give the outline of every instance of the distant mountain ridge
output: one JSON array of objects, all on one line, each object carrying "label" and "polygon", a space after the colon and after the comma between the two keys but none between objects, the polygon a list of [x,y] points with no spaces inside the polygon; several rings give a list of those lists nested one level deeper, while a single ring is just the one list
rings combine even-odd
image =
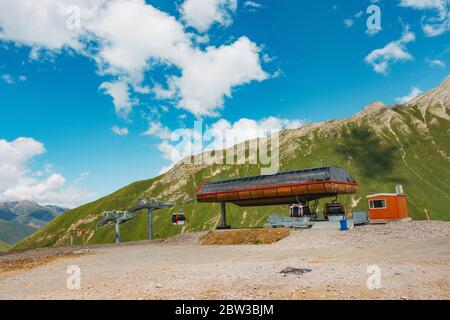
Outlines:
[{"label": "distant mountain ridge", "polygon": [[30,226],[39,228],[43,226],[64,212],[69,209],[54,205],[41,205],[33,201],[24,200],[20,201],[6,202],[0,203],[0,220],[19,222]]},{"label": "distant mountain ridge", "polygon": [[[351,211],[368,211],[366,195],[377,193],[392,193],[398,183],[404,186],[410,214],[413,219],[426,219],[428,214],[434,220],[450,220],[450,76],[439,86],[405,104],[386,106],[380,102],[372,103],[352,117],[309,124],[297,129],[284,130],[280,132],[280,171],[285,171],[329,165],[347,168],[360,185],[356,195],[340,197],[340,201]],[[154,178],[135,182],[107,196],[63,214],[37,232],[13,247],[17,249],[69,245],[73,231],[85,230],[88,244],[114,242],[114,232],[112,227],[96,228],[96,223],[102,219],[101,213],[106,210],[125,210],[133,205],[139,197],[159,197],[169,202],[180,203],[194,195],[196,189],[204,180],[215,181],[257,175],[261,173],[261,166],[252,164],[236,165],[203,164],[197,165],[179,163],[166,173]],[[216,204],[191,203],[182,206],[188,224],[181,228],[171,224],[171,216],[180,206],[157,211],[154,216],[154,233],[157,238],[165,238],[181,232],[209,230],[216,228],[220,218],[220,207]],[[228,222],[234,227],[252,227],[263,226],[270,214],[288,214],[287,206],[241,208],[230,204],[227,208]],[[145,212],[121,227],[122,241],[142,240],[147,238],[147,218]],[[79,236],[74,242],[82,243]]]},{"label": "distant mountain ridge", "polygon": [[38,230],[69,209],[53,205],[41,205],[33,201],[25,200],[23,201],[0,202],[0,240],[8,244],[13,244]]}]

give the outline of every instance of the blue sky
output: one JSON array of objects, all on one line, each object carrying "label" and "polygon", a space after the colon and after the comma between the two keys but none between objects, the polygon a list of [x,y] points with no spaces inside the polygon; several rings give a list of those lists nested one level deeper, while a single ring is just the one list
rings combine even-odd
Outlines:
[{"label": "blue sky", "polygon": [[[54,0],[45,5],[36,3],[48,16],[27,15],[25,1],[4,0],[0,7],[0,46],[0,178],[8,182],[0,183],[0,200],[13,200],[28,197],[41,202],[55,202],[71,206],[105,195],[131,182],[152,177],[176,161],[168,158],[162,146],[170,132],[181,127],[192,128],[195,120],[201,118],[206,126],[214,127],[220,121],[226,121],[232,129],[239,130],[239,121],[244,118],[252,120],[256,127],[269,117],[276,117],[275,126],[293,127],[307,121],[319,121],[350,116],[375,100],[394,105],[400,98],[430,90],[446,78],[450,64],[449,19],[445,1],[409,0],[353,1],[211,0],[209,7],[195,0],[173,1],[113,0],[92,0],[105,6],[86,18],[88,0]],[[74,31],[66,25],[69,14],[55,9],[58,4],[68,7],[73,2],[81,9],[81,27]],[[381,31],[371,35],[367,33],[367,8],[374,3],[381,9]],[[134,2],[139,15],[122,13]],[[142,19],[141,27],[132,26],[138,19]]]}]

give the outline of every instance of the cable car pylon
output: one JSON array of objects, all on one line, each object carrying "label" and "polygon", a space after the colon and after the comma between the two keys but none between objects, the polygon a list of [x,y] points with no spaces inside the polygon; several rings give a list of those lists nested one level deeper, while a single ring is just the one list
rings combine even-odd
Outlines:
[{"label": "cable car pylon", "polygon": [[148,238],[149,240],[153,240],[153,211],[161,209],[172,208],[174,205],[170,203],[165,203],[159,198],[140,198],[137,203],[137,204],[127,210],[132,213],[136,212],[143,209],[147,209],[148,211]]},{"label": "cable car pylon", "polygon": [[[143,209],[147,209],[148,215],[148,239],[153,241],[153,212],[156,210],[173,208],[175,204],[163,202],[160,198],[148,197],[144,198],[140,198],[137,203],[126,211],[112,210],[114,211],[105,211],[101,214],[104,215],[103,220],[98,223],[96,227],[102,227],[106,225],[110,222],[115,222],[115,239],[116,245],[120,244],[120,225],[136,217],[136,212]],[[173,224],[180,225],[184,225],[186,222],[185,213],[182,210],[173,214],[172,220]],[[183,204],[188,204],[196,201],[192,197],[187,200],[181,203]]]},{"label": "cable car pylon", "polygon": [[135,218],[135,214],[130,213],[127,211],[122,211],[114,210],[112,211],[106,211],[102,213],[104,215],[104,219],[97,224],[97,227],[102,227],[106,225],[110,222],[114,222],[115,224],[115,244],[118,245],[120,244],[120,225],[121,225],[126,222]]}]

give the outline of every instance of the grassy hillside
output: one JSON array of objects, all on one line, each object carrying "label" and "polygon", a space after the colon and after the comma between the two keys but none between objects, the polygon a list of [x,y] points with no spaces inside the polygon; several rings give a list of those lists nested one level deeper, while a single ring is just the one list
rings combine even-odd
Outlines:
[{"label": "grassy hillside", "polygon": [[4,242],[0,241],[0,252],[6,251],[8,249],[10,245]]},{"label": "grassy hillside", "polygon": [[[280,147],[281,171],[320,166],[321,161],[324,165],[342,166],[350,171],[361,187],[355,195],[340,197],[346,208],[356,210],[367,210],[366,196],[373,193],[394,192],[395,184],[402,184],[407,195],[410,214],[414,219],[425,219],[424,208],[435,220],[450,220],[450,113],[448,104],[420,104],[387,108],[376,104],[372,105],[352,118],[309,125],[303,128],[283,131],[280,136]],[[136,182],[106,197],[63,214],[32,236],[19,243],[15,248],[28,248],[69,245],[71,231],[86,228],[88,243],[111,243],[115,239],[112,226],[96,229],[95,225],[101,218],[100,213],[105,210],[129,208],[140,196],[158,196],[167,201],[179,203],[194,195],[196,187],[205,179],[214,180],[234,178],[260,174],[260,167],[256,165],[191,165],[179,164],[166,174],[153,179]],[[187,215],[188,226],[182,228],[171,225],[171,214],[180,207],[158,211],[153,218],[156,238],[165,238],[181,232],[213,229],[219,223],[219,207],[215,204],[193,203],[181,206]],[[268,215],[272,213],[287,214],[287,206],[243,208],[228,204],[227,210],[229,222],[233,227],[251,227],[264,225]],[[122,226],[122,241],[147,239],[147,216],[143,211],[137,218]],[[81,243],[81,237],[74,236],[75,243]]]}]

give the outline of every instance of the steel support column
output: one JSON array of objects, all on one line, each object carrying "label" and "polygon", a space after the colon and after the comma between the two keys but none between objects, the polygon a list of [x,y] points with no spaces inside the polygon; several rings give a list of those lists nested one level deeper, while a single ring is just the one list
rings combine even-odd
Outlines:
[{"label": "steel support column", "polygon": [[221,202],[221,220],[220,225],[216,228],[219,229],[231,229],[231,226],[226,224],[226,204],[225,202]]},{"label": "steel support column", "polygon": [[120,224],[118,220],[116,220],[115,223],[115,244],[118,245],[120,244]]},{"label": "steel support column", "polygon": [[153,210],[152,208],[148,208],[148,239],[151,240],[153,239]]}]

